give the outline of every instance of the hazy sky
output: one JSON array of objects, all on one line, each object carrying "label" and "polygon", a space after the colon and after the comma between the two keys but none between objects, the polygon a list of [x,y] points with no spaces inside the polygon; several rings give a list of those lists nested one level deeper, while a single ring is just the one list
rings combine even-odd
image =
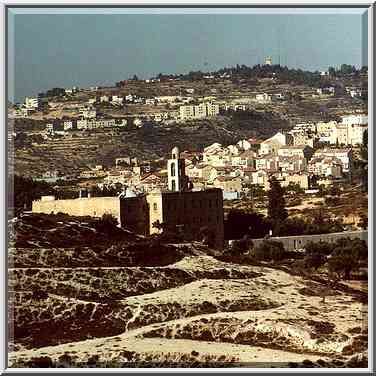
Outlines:
[{"label": "hazy sky", "polygon": [[[9,99],[19,101],[53,87],[90,86],[110,84],[137,74],[142,79],[161,73],[183,73],[192,70],[211,70],[238,64],[252,65],[263,62],[265,56],[270,55],[277,64],[279,55],[281,64],[311,70],[322,70],[345,63],[359,66],[367,64],[366,16],[362,16],[363,10],[303,10],[299,14],[286,10],[273,14],[257,9],[242,11],[223,10],[216,14],[214,9],[195,11],[190,9],[190,14],[166,14],[167,10],[148,10],[149,14],[142,14],[138,11],[122,9],[82,11],[65,9],[44,12],[40,9],[15,9],[10,11],[8,28]],[[186,12],[181,8],[178,13]]]}]

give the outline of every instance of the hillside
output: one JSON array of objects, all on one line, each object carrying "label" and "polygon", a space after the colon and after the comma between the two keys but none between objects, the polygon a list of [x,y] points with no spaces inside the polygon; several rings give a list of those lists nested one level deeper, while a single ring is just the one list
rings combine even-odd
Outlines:
[{"label": "hillside", "polygon": [[[342,284],[332,286],[265,265],[242,265],[218,260],[215,252],[198,244],[176,247],[159,244],[148,251],[143,239],[124,241],[122,251],[110,244],[99,247],[73,247],[76,236],[89,225],[75,217],[76,235],[67,237],[65,247],[58,246],[52,240],[43,247],[34,245],[41,236],[30,231],[29,248],[13,247],[10,252],[9,285],[10,352],[9,357],[10,367],[146,367],[210,367],[297,367],[366,367],[368,342],[366,294],[352,288],[343,289]],[[19,229],[32,224],[33,216],[20,220],[16,228],[15,239]],[[46,218],[34,224],[45,230]]]},{"label": "hillside", "polygon": [[137,157],[141,159],[154,159],[166,156],[170,151],[172,145],[177,145],[183,150],[195,150],[200,149],[212,143],[217,142],[228,144],[236,142],[243,138],[256,137],[266,138],[274,134],[277,130],[288,127],[287,122],[272,113],[256,113],[244,118],[230,119],[226,117],[198,122],[190,122],[166,127],[148,124],[139,129],[134,129],[75,132],[69,137],[51,140],[42,143],[24,144],[17,144],[15,148],[14,163],[15,173],[26,176],[36,176],[49,170],[57,169],[69,175],[75,170],[96,164],[113,165],[115,158],[125,156]]}]

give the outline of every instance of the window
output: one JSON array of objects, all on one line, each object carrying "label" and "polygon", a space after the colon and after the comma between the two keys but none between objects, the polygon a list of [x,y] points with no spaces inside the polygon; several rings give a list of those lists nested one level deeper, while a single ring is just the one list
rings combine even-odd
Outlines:
[{"label": "window", "polygon": [[172,163],[170,168],[171,172],[171,176],[174,177],[175,175],[175,163]]},{"label": "window", "polygon": [[154,203],[153,205],[153,209],[156,210],[157,210],[158,206],[157,208],[157,203]]},{"label": "window", "polygon": [[212,206],[212,200],[209,200],[209,208],[213,207]]},{"label": "window", "polygon": [[172,191],[176,191],[176,183],[174,179],[172,182]]},{"label": "window", "polygon": [[220,200],[216,199],[216,207],[220,206],[219,205],[219,201]]}]

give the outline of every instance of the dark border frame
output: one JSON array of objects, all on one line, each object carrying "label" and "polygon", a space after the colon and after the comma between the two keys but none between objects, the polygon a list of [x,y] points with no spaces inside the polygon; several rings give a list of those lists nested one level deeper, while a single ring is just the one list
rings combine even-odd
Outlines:
[{"label": "dark border frame", "polygon": [[[272,4],[268,3],[248,4],[149,4],[67,4],[3,4],[4,20],[4,79],[5,85],[4,128],[4,149],[5,153],[4,160],[6,177],[5,178],[4,219],[4,223],[7,227],[9,206],[8,197],[11,189],[7,183],[9,171],[9,165],[8,160],[9,156],[8,133],[8,105],[7,107],[9,89],[8,74],[8,42],[9,10],[16,9],[62,9],[66,8],[73,9],[107,9],[111,8],[116,9],[152,9],[156,8],[163,9],[253,9],[261,8],[270,9],[350,9],[354,8],[367,10],[373,14],[373,21],[376,21],[376,2],[370,2],[366,4],[360,4],[355,2],[351,4]],[[6,227],[4,247],[5,253],[4,274],[4,285],[6,289],[4,295],[5,319],[4,323],[5,359],[5,367],[4,374],[23,375],[28,374],[21,372],[8,372],[8,327],[7,323],[8,301],[7,297],[8,285],[8,233]],[[374,318],[369,316],[369,323],[372,323],[373,338],[370,344],[370,349],[374,351],[374,341],[376,330],[374,326]],[[369,367],[371,371],[360,372],[363,374],[376,374],[373,360],[369,359]],[[372,61],[371,68],[371,72],[373,73],[376,50],[374,47],[372,53],[368,59]],[[83,373],[65,372],[61,369],[57,369],[50,373],[67,374],[81,374],[90,373],[90,371]],[[376,82],[374,74],[373,77],[369,77],[369,85],[374,89]],[[375,175],[376,169],[374,164],[372,165],[373,181],[373,186],[375,183]],[[298,373],[317,374],[307,369],[301,369],[302,371]],[[273,375],[279,371],[273,372],[262,372],[262,375]],[[376,294],[373,289],[373,309],[374,311]],[[373,256],[372,275],[375,269],[376,261]],[[374,132],[372,142],[376,146],[376,132]],[[353,372],[345,372],[347,376],[360,374]],[[375,200],[372,204],[373,213],[375,213],[376,205]],[[370,35],[369,24],[368,26],[367,34],[369,39],[374,37]],[[201,374],[198,372],[184,372],[184,374]],[[95,372],[96,375],[105,375],[105,372]],[[372,104],[372,94],[369,100],[369,104]],[[220,373],[229,374],[233,372],[229,371]],[[368,17],[367,11],[362,17]],[[150,374],[138,372],[134,374]],[[336,373],[342,373],[340,368]],[[162,374],[164,368],[160,368]],[[132,372],[128,372],[125,374],[132,374]],[[325,372],[320,372],[320,374],[325,374]]]}]

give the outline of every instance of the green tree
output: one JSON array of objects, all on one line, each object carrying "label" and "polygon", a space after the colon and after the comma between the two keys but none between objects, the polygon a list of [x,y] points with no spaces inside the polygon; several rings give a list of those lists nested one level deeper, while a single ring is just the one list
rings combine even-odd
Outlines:
[{"label": "green tree", "polygon": [[368,129],[366,129],[363,134],[362,147],[362,158],[366,160],[368,160]]},{"label": "green tree", "polygon": [[327,259],[323,254],[317,253],[313,253],[305,256],[304,260],[304,264],[306,268],[312,269],[312,268],[316,270],[320,267],[324,265],[326,263]]},{"label": "green tree", "polygon": [[366,242],[363,240],[359,239],[341,238],[335,243],[335,247],[332,253],[328,263],[329,271],[336,273],[339,278],[343,277],[346,280],[350,279],[352,270],[357,270],[359,266],[359,262],[367,260],[368,256],[368,248]]},{"label": "green tree", "polygon": [[270,181],[270,189],[268,193],[268,216],[271,222],[273,231],[273,235],[279,235],[281,225],[288,216],[287,210],[286,210],[285,206],[284,191],[280,184],[274,176]]},{"label": "green tree", "polygon": [[323,241],[315,242],[309,241],[305,246],[305,251],[306,255],[317,254],[326,255],[324,256],[330,255],[333,251],[334,247],[333,244],[328,243]]},{"label": "green tree", "polygon": [[284,248],[283,243],[277,241],[271,240],[264,240],[261,244],[254,248],[252,254],[255,258],[259,260],[270,261],[279,261],[287,257],[287,253]]},{"label": "green tree", "polygon": [[363,160],[361,164],[361,168],[362,174],[361,176],[364,189],[368,192],[368,130],[364,130],[366,131],[363,134],[363,141],[360,154]]}]

